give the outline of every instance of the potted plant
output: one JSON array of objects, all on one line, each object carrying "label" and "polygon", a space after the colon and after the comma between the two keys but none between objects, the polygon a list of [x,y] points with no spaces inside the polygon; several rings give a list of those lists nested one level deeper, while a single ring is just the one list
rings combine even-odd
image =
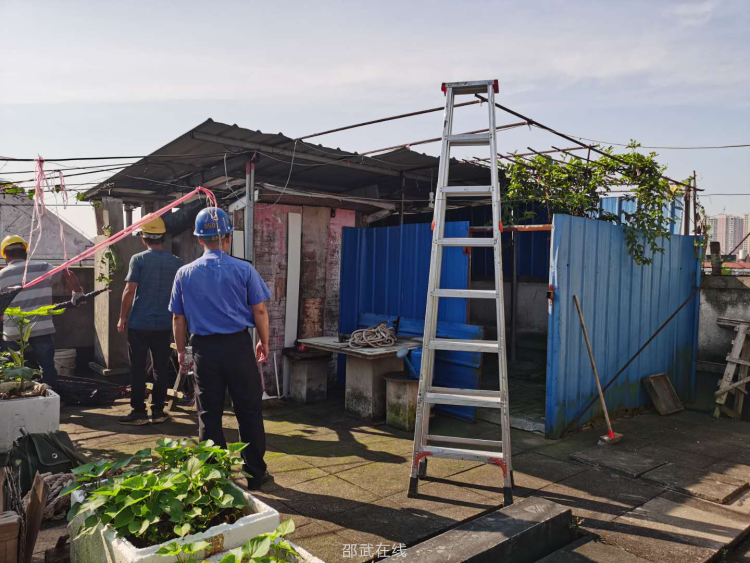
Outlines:
[{"label": "potted plant", "polygon": [[[285,535],[291,534],[295,530],[293,520],[287,520],[279,525],[274,532],[263,534],[249,540],[240,547],[225,553],[216,555],[207,560],[203,559],[200,563],[263,563],[286,562],[295,563],[299,562],[312,563],[324,563],[301,548],[284,539]],[[176,557],[180,563],[199,563],[195,555],[208,547],[207,541],[179,545],[175,542],[161,547],[157,554],[169,557]]]},{"label": "potted plant", "polygon": [[18,350],[10,349],[0,354],[0,393],[12,397],[24,390],[34,386],[33,379],[40,376],[41,372],[26,366],[25,354],[29,346],[29,340],[36,318],[47,316],[58,315],[64,313],[64,309],[56,309],[56,304],[42,307],[29,311],[23,311],[18,307],[8,307],[5,311],[5,321],[13,324],[18,329],[19,337],[11,340],[17,345]]},{"label": "potted plant", "polygon": [[[130,457],[116,461],[103,460],[86,464],[73,470],[77,478],[61,494],[73,493],[73,505],[68,516],[71,521],[71,561],[83,563],[110,561],[114,563],[168,563],[181,560],[182,551],[172,554],[174,546],[199,545],[203,548],[189,555],[204,559],[240,547],[250,538],[275,531],[280,523],[278,512],[235,485],[231,478],[235,466],[241,463],[240,453],[246,444],[230,444],[226,450],[216,446],[210,441],[198,443],[192,440],[160,439],[153,455],[151,449],[145,449]],[[165,546],[172,546],[168,554]]]},{"label": "potted plant", "polygon": [[10,451],[14,441],[21,435],[21,427],[30,433],[38,433],[56,431],[59,427],[59,411],[60,397],[50,389],[42,387],[34,380],[40,378],[40,372],[27,366],[24,355],[29,346],[29,340],[35,319],[39,317],[62,314],[65,310],[57,309],[52,305],[29,311],[22,311],[17,307],[10,307],[5,310],[6,322],[12,323],[18,328],[19,337],[14,340],[19,350],[9,350],[0,354],[0,452]]}]

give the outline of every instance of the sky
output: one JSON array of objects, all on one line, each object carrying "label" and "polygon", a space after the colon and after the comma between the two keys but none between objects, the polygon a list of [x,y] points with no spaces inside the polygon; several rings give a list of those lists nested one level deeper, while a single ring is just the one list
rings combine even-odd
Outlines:
[{"label": "sky", "polygon": [[[605,142],[626,143],[633,138],[650,147],[750,144],[750,4],[744,0],[699,0],[604,2],[595,0],[481,1],[277,2],[132,0],[127,3],[75,0],[0,0],[0,157],[35,158],[147,155],[209,118],[268,133],[282,132],[293,137],[352,123],[443,105],[440,83],[448,81],[499,79],[497,101],[560,131]],[[683,180],[695,170],[707,213],[750,213],[750,147],[721,150],[655,150],[671,177]],[[322,137],[315,142],[348,150],[366,151],[441,135],[441,113],[435,113]],[[543,150],[566,143],[544,132],[523,128],[499,134],[499,150]],[[456,131],[486,127],[486,110],[474,106],[457,110]],[[83,233],[95,234],[93,210],[86,204],[62,211]],[[0,179],[28,179],[32,163],[0,163]],[[439,144],[419,146],[419,151],[437,155]],[[498,111],[497,124],[518,121]],[[105,179],[107,174],[74,178],[78,181]]]}]

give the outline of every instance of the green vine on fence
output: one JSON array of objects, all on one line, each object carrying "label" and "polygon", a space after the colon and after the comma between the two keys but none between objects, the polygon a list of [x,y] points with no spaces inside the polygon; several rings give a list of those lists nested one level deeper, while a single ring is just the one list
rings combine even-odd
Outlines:
[{"label": "green vine on fence", "polygon": [[[685,194],[682,186],[672,183],[663,176],[667,168],[656,161],[657,152],[645,154],[637,151],[641,144],[631,140],[628,153],[614,154],[612,147],[603,150],[614,157],[602,156],[598,158],[582,157],[568,152],[562,161],[546,155],[537,155],[532,158],[514,157],[509,164],[500,164],[509,183],[507,193],[507,200],[529,202],[545,207],[550,217],[555,213],[584,217],[591,217],[623,224],[628,252],[639,266],[651,264],[655,253],[665,251],[661,242],[671,236],[671,226],[677,221],[664,211]],[[634,212],[623,211],[622,217],[599,210],[600,199],[612,193],[627,190],[622,199],[636,204]],[[533,219],[536,214],[532,211],[519,212],[511,206],[505,206],[503,224],[512,224],[520,218]]]}]

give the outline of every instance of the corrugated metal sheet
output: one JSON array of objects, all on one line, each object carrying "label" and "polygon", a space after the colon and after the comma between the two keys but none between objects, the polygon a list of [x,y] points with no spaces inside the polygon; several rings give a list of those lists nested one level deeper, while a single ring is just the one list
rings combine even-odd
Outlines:
[{"label": "corrugated metal sheet", "polygon": [[[409,179],[406,183],[406,199],[424,199],[432,177],[437,177],[439,158],[406,149],[401,149],[371,157],[310,142],[299,142],[281,133],[266,133],[208,119],[129,167],[117,173],[86,193],[86,197],[96,199],[104,195],[135,199],[140,195],[174,196],[213,179],[213,189],[221,195],[226,194],[225,175],[244,185],[246,158],[253,157],[256,164],[256,181],[328,193],[351,193],[354,187],[376,187],[380,197],[402,189],[401,172],[415,173],[426,180]],[[294,176],[289,180],[290,156],[266,155],[262,150],[245,149],[195,138],[196,133],[212,135],[235,141],[254,143],[295,152]],[[480,185],[489,182],[489,168],[455,160],[451,164],[451,177],[454,181]],[[330,158],[353,164],[364,164],[372,168],[365,170],[353,167],[325,165],[309,160],[306,156]]]},{"label": "corrugated metal sheet", "polygon": [[[339,330],[344,333],[375,324],[390,317],[392,321],[398,316],[406,318],[404,331],[409,327],[414,335],[422,335],[426,307],[432,233],[430,224],[423,223],[392,227],[370,228],[343,228]],[[436,379],[444,386],[467,388],[477,388],[481,355],[463,352],[440,352],[436,369]],[[482,328],[466,326],[468,309],[466,299],[441,299],[438,317],[441,336],[448,338],[481,338]],[[446,248],[444,252],[441,284],[442,288],[463,289],[468,287],[469,256],[460,248]],[[468,237],[469,222],[446,222],[446,237]],[[462,407],[450,407],[452,413],[472,418],[474,409]],[[345,363],[341,357],[338,365],[339,385],[345,382]],[[417,370],[422,354],[418,352],[411,354]]]},{"label": "corrugated metal sheet", "polygon": [[[606,385],[656,330],[691,294],[697,285],[699,272],[693,237],[675,236],[663,241],[664,253],[657,253],[651,266],[638,266],[628,254],[622,226],[595,220],[556,215],[553,221],[550,280],[555,291],[549,319],[547,375],[546,432],[551,437],[557,437],[587,402],[596,396],[596,388],[573,298],[574,294],[579,296],[602,384]],[[687,400],[694,390],[694,361],[697,306],[690,302],[616,381],[605,395],[610,411],[648,404],[649,399],[640,382],[644,376],[666,372],[680,397]],[[598,404],[580,419],[579,425],[602,414]]]},{"label": "corrugated metal sheet", "polygon": [[[620,197],[609,197],[607,198],[601,198],[599,206],[600,210],[619,216],[622,221],[626,221],[625,213],[634,213],[638,204],[634,201],[627,201]],[[676,220],[670,227],[671,234],[679,234],[680,230],[682,214],[682,199],[677,200],[664,208],[664,215]]]},{"label": "corrugated metal sheet", "polygon": [[[518,244],[517,259],[517,275],[524,277],[547,278],[549,270],[549,258],[550,232],[546,231],[516,233],[516,240]],[[479,279],[483,277],[494,278],[493,248],[473,248],[471,269],[472,273],[472,279]],[[512,233],[502,233],[503,251],[502,258],[504,278],[510,279],[512,272]],[[491,234],[474,233],[473,236],[491,236]]]},{"label": "corrugated metal sheet", "polygon": [[[533,232],[531,233],[518,233],[517,274],[523,277],[547,277],[549,269],[549,249],[551,237],[550,232]],[[485,276],[494,277],[492,249],[477,248],[472,250],[472,277],[476,278]],[[626,220],[625,213],[633,213],[636,208],[636,202],[626,201],[618,197],[609,197],[600,199],[599,208],[606,212],[619,216],[622,221]],[[665,208],[664,212],[665,216],[674,218],[675,222],[670,227],[670,232],[675,235],[680,233],[682,210],[682,203],[679,199]],[[502,235],[504,244],[503,261],[503,272],[505,277],[510,277],[512,270],[511,234],[507,233]],[[525,224],[542,224],[548,222],[546,210],[538,206],[534,206],[535,218],[519,222]],[[478,224],[472,221],[472,227]]]},{"label": "corrugated metal sheet", "polygon": [[[340,322],[341,332],[350,332],[355,329],[361,313],[369,313],[423,319],[425,315],[432,235],[431,224],[408,224],[401,227],[361,228],[343,228]],[[441,284],[442,288],[463,289],[468,287],[468,255],[460,248],[447,248],[444,252]],[[442,299],[439,308],[439,321],[467,323],[467,299]],[[445,227],[447,237],[468,237],[469,222],[448,222]]]}]

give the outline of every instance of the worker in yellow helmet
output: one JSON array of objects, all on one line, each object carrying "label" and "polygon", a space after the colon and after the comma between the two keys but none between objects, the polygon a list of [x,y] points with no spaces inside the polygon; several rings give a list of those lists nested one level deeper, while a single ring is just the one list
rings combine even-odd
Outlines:
[{"label": "worker in yellow helmet", "polygon": [[[140,234],[146,250],[131,258],[121,305],[120,317],[117,327],[120,333],[127,333],[130,364],[131,396],[131,413],[117,422],[128,425],[141,425],[166,422],[169,418],[164,411],[168,382],[172,316],[168,309],[173,282],[178,269],[183,265],[182,261],[164,248],[165,224],[161,217],[157,217],[143,225]],[[146,374],[149,352],[151,356],[154,381],[151,405],[151,418],[147,415],[145,403]]]},{"label": "worker in yellow helmet", "polygon": [[[0,291],[16,286],[22,285],[25,269],[27,281],[32,281],[53,269],[49,263],[33,261],[26,265],[29,246],[20,235],[11,235],[4,238],[0,244],[0,254],[7,264],[0,272]],[[29,339],[29,343],[34,353],[35,358],[42,372],[42,382],[55,389],[57,382],[57,372],[54,362],[55,347],[54,338],[55,329],[51,316],[40,318],[33,323]],[[52,288],[56,275],[43,280],[28,290],[22,290],[13,300],[9,307],[19,307],[24,311],[33,310],[43,306],[52,306]],[[18,327],[6,317],[3,324],[3,338],[0,348],[6,350],[10,348],[17,350],[20,337]],[[72,292],[72,301],[74,305],[83,295],[83,290],[75,274],[66,269],[60,275],[67,290]]]}]

